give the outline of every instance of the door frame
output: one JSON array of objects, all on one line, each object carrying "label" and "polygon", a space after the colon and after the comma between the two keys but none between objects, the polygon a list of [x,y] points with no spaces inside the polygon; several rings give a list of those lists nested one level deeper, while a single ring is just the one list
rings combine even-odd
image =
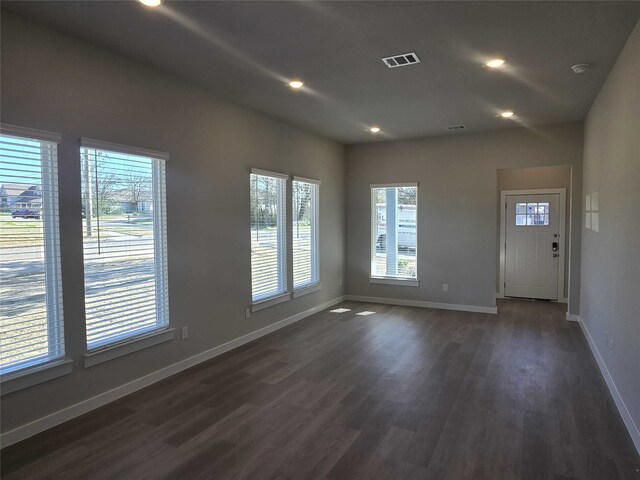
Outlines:
[{"label": "door frame", "polygon": [[565,295],[565,249],[567,242],[565,238],[566,232],[566,188],[551,188],[547,189],[501,190],[500,205],[500,228],[499,287],[497,298],[504,298],[506,273],[505,275],[506,263],[506,197],[512,195],[532,195],[559,194],[559,233],[561,241],[559,243],[559,251],[560,259],[558,271],[558,283],[557,302],[564,303],[568,301]]}]

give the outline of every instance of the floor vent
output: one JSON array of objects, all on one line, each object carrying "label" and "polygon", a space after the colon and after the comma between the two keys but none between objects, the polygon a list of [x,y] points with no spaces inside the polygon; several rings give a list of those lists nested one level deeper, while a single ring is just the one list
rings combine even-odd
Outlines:
[{"label": "floor vent", "polygon": [[449,126],[445,127],[446,130],[451,131],[455,131],[467,129],[465,125],[455,125],[453,126]]},{"label": "floor vent", "polygon": [[384,58],[382,60],[389,68],[393,68],[415,64],[421,62],[417,56],[413,51],[412,53],[408,53]]}]

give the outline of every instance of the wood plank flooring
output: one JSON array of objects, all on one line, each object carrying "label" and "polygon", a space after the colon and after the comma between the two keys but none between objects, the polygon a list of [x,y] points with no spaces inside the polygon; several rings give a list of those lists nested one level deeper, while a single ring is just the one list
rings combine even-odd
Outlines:
[{"label": "wood plank flooring", "polygon": [[[340,306],[353,310],[341,314],[325,311],[2,451],[2,476],[7,479],[332,479],[615,480],[640,479],[640,462],[577,324],[565,321],[562,304],[507,300],[499,302],[499,315],[494,315],[346,302]],[[369,316],[355,315],[366,310],[377,312]]]}]

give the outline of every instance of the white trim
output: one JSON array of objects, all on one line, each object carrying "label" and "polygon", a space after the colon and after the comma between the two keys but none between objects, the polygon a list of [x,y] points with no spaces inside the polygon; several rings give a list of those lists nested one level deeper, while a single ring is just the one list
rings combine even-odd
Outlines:
[{"label": "white trim", "polygon": [[567,312],[566,315],[566,320],[568,321],[579,322],[580,320],[580,319],[579,315],[571,314]]},{"label": "white trim", "polygon": [[449,310],[493,314],[497,314],[497,307],[493,307],[469,305],[445,303],[411,300],[374,297],[353,295],[347,295],[345,300],[363,302],[405,306],[409,306]]},{"label": "white trim", "polygon": [[322,289],[322,284],[319,282],[312,285],[307,285],[293,291],[293,298],[297,298],[305,295],[311,293],[318,291]]},{"label": "white trim", "polygon": [[311,179],[303,177],[294,176],[293,179],[293,181],[295,181],[312,184],[320,186],[321,185],[321,181],[319,180]]},{"label": "white trim", "polygon": [[344,297],[338,297],[263,328],[257,330],[178,362],[130,382],[58,411],[27,424],[4,433],[0,437],[0,443],[3,448],[11,445],[107,404],[210,359],[229,351],[303,319],[313,314],[344,301]]},{"label": "white trim", "polygon": [[369,277],[369,283],[380,284],[407,286],[417,287],[420,285],[420,281],[416,279],[405,278],[380,277]]},{"label": "white trim", "polygon": [[565,238],[566,232],[566,188],[551,188],[549,189],[501,190],[500,213],[500,235],[499,244],[500,248],[499,265],[499,290],[496,296],[498,298],[505,298],[505,284],[506,254],[505,250],[506,234],[506,224],[505,205],[507,196],[516,195],[534,195],[559,194],[560,198],[559,213],[559,252],[560,258],[558,272],[557,297],[557,301],[561,303],[569,303],[565,300],[565,255],[571,255],[564,250],[567,243]]},{"label": "white trim", "polygon": [[18,126],[5,123],[0,123],[0,133],[5,135],[21,137],[56,143],[60,144],[62,140],[61,134],[58,133]]},{"label": "white trim", "polygon": [[73,361],[69,359],[61,359],[46,363],[1,375],[1,395],[7,394],[66,375],[71,373]]},{"label": "white trim", "polygon": [[[294,290],[293,299],[305,293],[296,294],[296,290],[303,290],[316,284],[320,283],[320,247],[319,243],[320,233],[320,182],[315,180],[311,180],[300,177],[294,177],[291,183],[290,195],[291,205],[291,222],[287,224],[290,229],[288,240],[292,246],[291,250],[288,253],[288,257],[291,267],[291,282]],[[305,189],[309,192],[309,206],[310,220],[309,230],[310,258],[310,277],[308,283],[296,286],[296,271],[294,261],[296,254],[293,247],[294,243],[294,231],[298,233],[297,216],[299,212],[299,195],[294,195],[294,184],[306,185]],[[296,212],[293,211],[298,208]]]},{"label": "white trim", "polygon": [[254,312],[288,301],[291,297],[291,293],[287,292],[286,293],[280,294],[261,300],[256,301],[251,304],[251,311]]},{"label": "white trim", "polygon": [[81,147],[118,152],[120,153],[134,155],[149,157],[165,161],[169,160],[169,153],[157,151],[154,150],[136,147],[124,145],[83,137],[81,139]]},{"label": "white trim", "polygon": [[370,184],[370,188],[379,188],[400,187],[417,187],[419,186],[418,182],[410,182],[406,183],[394,183],[374,184]]},{"label": "white trim", "polygon": [[87,368],[119,357],[150,347],[162,343],[173,340],[175,335],[175,329],[171,328],[156,331],[140,336],[129,338],[125,341],[87,352],[84,356],[84,367]]},{"label": "white trim", "polygon": [[288,180],[290,179],[289,175],[277,172],[274,172],[255,168],[251,168],[251,172],[250,173],[252,174],[271,177],[283,179]]},{"label": "white trim", "polygon": [[598,366],[612,397],[620,415],[629,433],[638,453],[640,454],[640,430],[634,421],[609,371],[603,358],[597,348],[582,318],[578,315],[572,315],[578,322],[586,339]]},{"label": "white trim", "polygon": [[566,304],[568,303],[568,298],[566,297],[562,297],[564,298],[559,298],[557,301],[557,303],[561,303]]}]

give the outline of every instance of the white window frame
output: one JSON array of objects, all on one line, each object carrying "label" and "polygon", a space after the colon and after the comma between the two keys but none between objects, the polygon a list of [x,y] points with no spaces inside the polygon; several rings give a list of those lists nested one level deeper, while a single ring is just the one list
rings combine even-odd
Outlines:
[{"label": "white window frame", "polygon": [[[313,192],[311,206],[313,213],[313,217],[310,230],[311,238],[311,281],[296,285],[294,277],[293,282],[293,297],[296,298],[308,293],[312,293],[321,289],[320,268],[320,250],[319,246],[320,226],[320,191],[321,181],[307,178],[294,176],[292,184],[292,193],[294,182],[309,184],[313,187]],[[294,213],[292,213],[292,219],[291,223],[293,231]],[[292,204],[293,202],[293,192],[292,194]]]},{"label": "white window frame", "polygon": [[[253,294],[253,287],[251,287],[251,311],[255,311],[288,301],[291,297],[288,284],[288,239],[289,235],[287,217],[287,211],[289,184],[289,176],[285,174],[254,168],[252,168],[249,177],[249,182],[251,182],[251,175],[256,175],[274,178],[283,181],[284,183],[279,193],[282,197],[278,199],[278,216],[277,220],[278,230],[277,244],[278,252],[278,290],[270,294],[256,297]],[[253,275],[251,274],[251,285],[253,285]]]},{"label": "white window frame", "polygon": [[[59,190],[57,174],[58,159],[57,152],[55,158],[48,158],[48,169],[42,168],[42,179],[43,191],[50,193],[43,196],[43,240],[44,246],[47,329],[49,340],[49,354],[45,357],[39,357],[19,363],[8,369],[0,375],[2,386],[2,395],[71,373],[72,361],[65,358],[65,345],[60,250],[59,223]],[[61,142],[61,134],[2,123],[0,127],[0,134],[30,140],[54,143],[59,146]],[[52,337],[58,338],[57,342],[51,342]]]},{"label": "white window frame", "polygon": [[156,292],[156,326],[147,328],[100,342],[89,348],[87,340],[87,352],[84,356],[85,367],[89,367],[138,350],[164,342],[174,340],[174,330],[170,324],[168,289],[167,231],[166,208],[166,163],[169,159],[169,153],[129,146],[88,138],[81,138],[80,148],[94,149],[103,151],[147,157],[159,161],[152,164],[154,249]]},{"label": "white window frame", "polygon": [[[371,216],[370,227],[370,270],[369,283],[417,287],[421,284],[418,278],[418,256],[419,234],[419,217],[418,213],[419,199],[419,185],[417,182],[397,183],[370,184],[370,212]],[[377,244],[377,215],[376,206],[375,189],[386,188],[400,188],[403,187],[416,187],[416,277],[388,276],[374,275],[373,262]]]}]

